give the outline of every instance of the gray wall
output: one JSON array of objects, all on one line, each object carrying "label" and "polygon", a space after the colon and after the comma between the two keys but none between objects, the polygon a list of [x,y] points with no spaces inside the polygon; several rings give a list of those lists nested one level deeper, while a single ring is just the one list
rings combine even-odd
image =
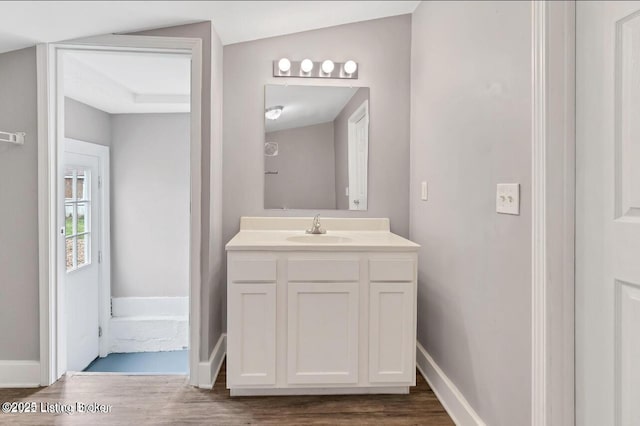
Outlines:
[{"label": "gray wall", "polygon": [[[0,359],[39,360],[38,254],[37,217],[37,116],[35,47],[24,50],[0,54],[0,100],[10,99],[12,102],[0,102],[0,128],[24,130],[28,132],[25,147],[0,146],[0,196],[2,200],[11,200],[0,204],[0,324],[21,324],[15,328],[5,328],[5,339],[0,340]],[[202,209],[203,219],[203,239],[201,360],[207,360],[221,333],[222,327],[222,298],[221,294],[223,245],[222,240],[222,70],[222,45],[210,22],[147,31],[143,35],[195,37],[203,39],[203,111],[202,115],[203,155]]]},{"label": "gray wall", "polygon": [[335,209],[336,200],[335,183],[334,122],[319,124],[266,133],[266,141],[278,143],[279,147],[279,155],[271,157],[265,156],[265,171],[278,171],[278,175],[265,175],[265,208],[270,209],[314,208],[319,209]]},{"label": "gray wall", "polygon": [[189,290],[189,201],[190,195],[189,152],[190,114],[112,114],[111,173],[111,225],[112,297],[187,297]]},{"label": "gray wall", "polygon": [[[335,61],[353,59],[359,63],[359,79],[355,82],[349,81],[308,79],[304,84],[350,86],[354,84],[371,88],[371,109],[369,175],[369,208],[367,212],[345,211],[323,211],[326,216],[355,217],[390,217],[393,232],[408,236],[409,224],[408,206],[409,186],[409,119],[411,15],[403,15],[225,46],[224,51],[224,183],[224,240],[228,241],[238,231],[240,215],[272,216],[307,216],[315,214],[316,210],[265,210],[263,188],[264,84],[285,84],[287,79],[272,77],[272,60],[283,57],[299,60],[308,57],[317,60],[329,58]],[[290,79],[289,83],[301,84],[300,79]]]},{"label": "gray wall", "polygon": [[223,210],[222,201],[222,156],[223,52],[222,44],[210,21],[193,24],[183,25],[134,33],[140,35],[178,37],[192,37],[202,39],[203,64],[202,107],[202,203],[201,207],[202,223],[202,258],[201,327],[202,325],[200,359],[206,361],[222,334],[223,308],[223,262],[224,252],[223,247],[222,214]]},{"label": "gray wall", "polygon": [[[531,6],[529,2],[422,2],[414,13],[412,29],[411,168],[411,239],[422,245],[419,256],[418,339],[485,422],[491,425],[522,425],[530,423],[531,295],[531,144]],[[521,216],[498,215],[495,211],[496,183],[521,183]],[[429,201],[420,201],[420,181],[429,182]]]},{"label": "gray wall", "polygon": [[340,113],[334,120],[335,166],[335,185],[336,203],[337,209],[349,209],[349,196],[346,195],[345,189],[349,184],[348,157],[348,120],[353,113],[363,102],[369,98],[369,90],[366,88],[359,88]]},{"label": "gray wall", "polygon": [[70,98],[65,98],[64,108],[65,134],[66,137],[96,144],[110,146],[111,144],[111,118],[110,114]]},{"label": "gray wall", "polygon": [[39,360],[38,229],[37,204],[37,105],[36,82],[36,48],[30,48],[21,50],[0,54],[0,130],[9,132],[26,131],[25,145],[21,146],[0,142],[0,324],[3,334],[0,340],[0,360]]}]

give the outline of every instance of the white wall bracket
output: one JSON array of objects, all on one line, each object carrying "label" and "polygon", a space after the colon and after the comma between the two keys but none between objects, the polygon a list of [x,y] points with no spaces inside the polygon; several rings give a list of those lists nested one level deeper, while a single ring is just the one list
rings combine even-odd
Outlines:
[{"label": "white wall bracket", "polygon": [[26,134],[25,132],[18,132],[14,133],[4,132],[0,131],[0,142],[6,142],[21,145],[23,145]]}]

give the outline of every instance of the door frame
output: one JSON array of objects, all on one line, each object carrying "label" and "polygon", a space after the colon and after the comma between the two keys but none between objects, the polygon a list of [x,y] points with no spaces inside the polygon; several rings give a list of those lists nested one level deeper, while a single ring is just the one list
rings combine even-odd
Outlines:
[{"label": "door frame", "polygon": [[190,220],[189,271],[189,383],[198,386],[201,321],[201,188],[202,184],[201,161],[201,99],[202,77],[202,40],[195,38],[140,36],[106,35],[59,43],[41,44],[37,45],[38,154],[39,298],[40,326],[40,354],[41,384],[48,387],[63,375],[59,368],[58,353],[60,348],[59,331],[60,325],[57,298],[60,291],[60,272],[57,267],[57,252],[64,248],[58,235],[59,213],[57,202],[62,183],[57,177],[57,170],[62,161],[64,133],[64,99],[60,96],[62,80],[62,62],[58,59],[64,50],[91,50],[190,54],[192,61],[191,73],[190,148]]},{"label": "door frame", "polygon": [[575,321],[574,309],[575,229],[575,1],[560,2],[531,0],[532,24],[531,30],[532,52],[532,235],[531,384],[531,425],[575,424],[575,366],[574,351]]},{"label": "door frame", "polygon": [[[98,323],[102,333],[102,337],[99,342],[99,354],[101,358],[108,355],[109,326],[111,314],[110,310],[111,286],[110,226],[110,147],[80,140],[65,137],[63,147],[72,148],[72,152],[97,157],[99,166],[99,173],[98,194],[100,202],[100,220],[99,243],[101,257],[99,261],[99,318]],[[58,359],[58,365],[63,371],[67,368],[60,363],[64,360]],[[64,295],[62,291],[58,294],[58,303],[63,299]],[[62,318],[58,317],[57,322],[61,325]],[[61,271],[63,279],[65,271]],[[62,262],[58,261],[59,267]],[[58,315],[63,313],[59,311]]]}]

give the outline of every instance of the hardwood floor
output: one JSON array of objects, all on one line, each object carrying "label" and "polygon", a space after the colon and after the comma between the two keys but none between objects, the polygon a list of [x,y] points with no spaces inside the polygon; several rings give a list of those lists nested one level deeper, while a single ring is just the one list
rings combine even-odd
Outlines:
[{"label": "hardwood floor", "polygon": [[299,396],[271,397],[241,397],[231,398],[225,384],[224,365],[212,391],[189,387],[184,376],[135,376],[95,374],[78,374],[66,376],[50,387],[35,389],[0,389],[0,402],[32,402],[50,404],[100,403],[113,406],[108,414],[45,414],[41,413],[7,414],[0,412],[0,424],[27,425],[59,424],[160,425],[193,424],[223,425],[244,424],[299,425],[342,425],[346,424],[363,425],[453,425],[452,421],[421,375],[417,374],[417,384],[408,395]]}]

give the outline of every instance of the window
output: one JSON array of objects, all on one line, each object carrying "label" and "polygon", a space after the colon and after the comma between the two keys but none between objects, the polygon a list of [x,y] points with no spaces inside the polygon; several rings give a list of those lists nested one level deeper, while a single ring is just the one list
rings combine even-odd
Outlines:
[{"label": "window", "polygon": [[91,263],[90,252],[91,231],[90,202],[90,171],[79,168],[70,168],[65,171],[65,176],[64,180],[65,186],[65,237],[66,259],[66,270],[69,272],[78,269]]}]

